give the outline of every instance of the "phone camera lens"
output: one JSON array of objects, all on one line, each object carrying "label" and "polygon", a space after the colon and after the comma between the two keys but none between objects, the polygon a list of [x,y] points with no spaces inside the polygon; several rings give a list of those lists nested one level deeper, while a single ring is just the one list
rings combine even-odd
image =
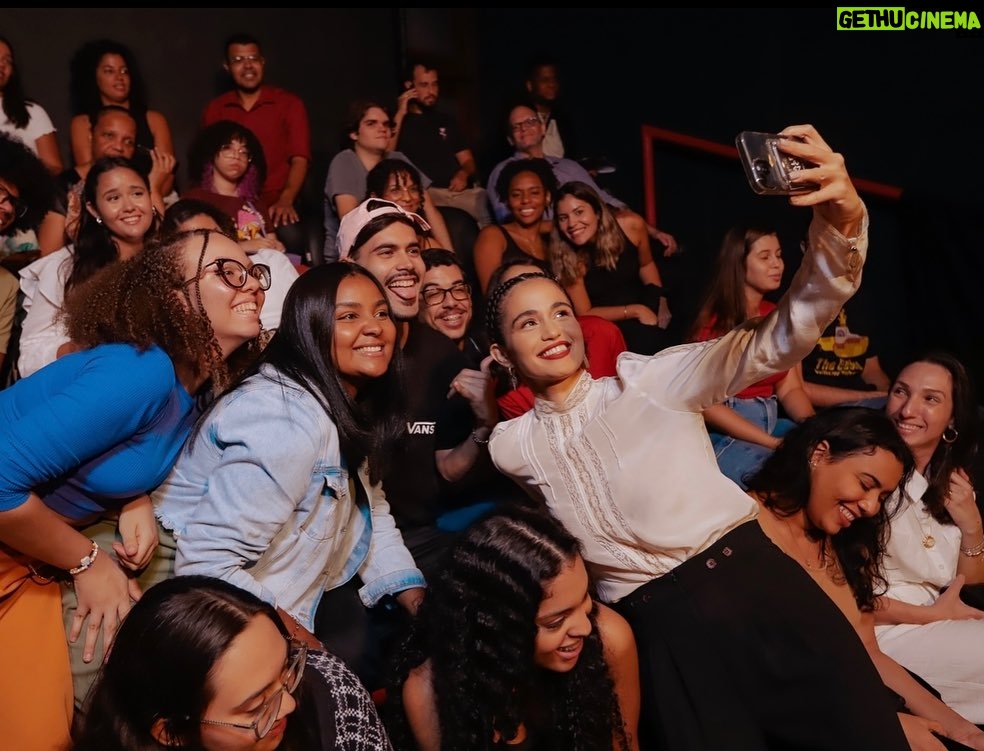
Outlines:
[{"label": "phone camera lens", "polygon": [[753,169],[756,176],[761,179],[769,176],[770,170],[769,163],[765,160],[758,159],[753,162]]}]

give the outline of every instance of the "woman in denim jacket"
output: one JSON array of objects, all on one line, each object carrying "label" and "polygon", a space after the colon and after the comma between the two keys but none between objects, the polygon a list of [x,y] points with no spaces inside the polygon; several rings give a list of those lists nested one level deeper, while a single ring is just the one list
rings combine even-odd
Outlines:
[{"label": "woman in denim jacket", "polygon": [[359,575],[362,585],[359,594],[367,608],[391,594],[411,612],[422,597],[424,581],[396,527],[379,484],[387,460],[403,430],[399,400],[402,365],[385,292],[370,274],[357,265],[336,263],[314,268],[294,281],[285,301],[281,326],[257,363],[205,412],[169,478],[154,494],[158,517],[177,539],[176,574],[206,574],[231,582],[273,604],[293,637],[315,649],[325,648],[313,633],[314,617],[321,595]]}]

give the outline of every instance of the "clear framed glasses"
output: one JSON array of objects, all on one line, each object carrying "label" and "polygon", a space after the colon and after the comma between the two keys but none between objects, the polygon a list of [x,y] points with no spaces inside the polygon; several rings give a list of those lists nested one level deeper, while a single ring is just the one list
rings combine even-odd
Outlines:
[{"label": "clear framed glasses", "polygon": [[425,288],[421,293],[424,301],[428,306],[434,306],[442,304],[449,293],[453,299],[459,301],[464,301],[470,299],[471,289],[469,284],[463,282],[455,284],[448,288],[442,288],[433,286]]},{"label": "clear framed glasses", "polygon": [[520,132],[527,129],[531,129],[541,124],[541,122],[538,116],[533,116],[515,123],[511,123],[511,128],[512,132]]},{"label": "clear framed glasses", "polygon": [[284,691],[293,695],[300,684],[306,663],[307,649],[306,645],[301,644],[285,669],[281,682],[280,688],[257,710],[251,723],[247,724],[201,719],[200,724],[212,725],[253,731],[257,740],[264,738],[270,731],[276,722],[281,708]]},{"label": "clear framed glasses", "polygon": [[0,204],[7,203],[17,218],[23,217],[26,213],[28,209],[28,205],[17,197],[12,194],[9,190],[0,185]]},{"label": "clear framed glasses", "polygon": [[268,290],[271,285],[271,272],[270,267],[264,264],[255,264],[249,269],[236,259],[220,258],[203,266],[199,275],[184,281],[183,286],[201,279],[208,269],[214,266],[223,282],[233,289],[240,289],[244,287],[250,277],[256,278],[261,290]]},{"label": "clear framed glasses", "polygon": [[228,144],[219,149],[219,154],[223,157],[229,159],[243,159],[249,164],[252,160],[252,153],[246,148]]}]

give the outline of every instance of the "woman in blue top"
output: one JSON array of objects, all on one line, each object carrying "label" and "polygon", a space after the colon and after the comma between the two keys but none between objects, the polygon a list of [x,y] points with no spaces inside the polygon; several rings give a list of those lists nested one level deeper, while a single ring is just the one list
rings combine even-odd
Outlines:
[{"label": "woman in blue top", "polygon": [[395,325],[383,289],[371,274],[356,264],[336,263],[313,268],[294,281],[286,297],[280,327],[257,362],[205,413],[166,482],[154,494],[155,507],[164,527],[173,531],[177,542],[176,574],[208,575],[227,580],[272,604],[294,638],[314,649],[325,649],[313,632],[315,613],[323,593],[360,576],[360,600],[369,607],[391,594],[411,612],[422,595],[423,577],[405,546],[378,483],[406,427],[400,404],[402,366]]},{"label": "woman in blue top", "polygon": [[[267,268],[253,265],[235,242],[217,233],[183,234],[167,245],[151,245],[133,259],[107,267],[73,291],[66,300],[68,334],[83,349],[65,356],[0,393],[0,588],[0,718],[5,745],[14,748],[59,748],[67,745],[72,701],[67,645],[61,619],[61,593],[51,569],[69,573],[79,603],[68,638],[75,641],[84,631],[85,653],[90,660],[100,632],[108,649],[119,623],[140,593],[126,569],[137,570],[147,563],[158,540],[147,493],[166,477],[194,422],[196,398],[211,386],[222,387],[228,379],[227,359],[260,333],[259,312],[270,280]],[[117,513],[121,543],[104,550],[78,530],[96,520]]]}]

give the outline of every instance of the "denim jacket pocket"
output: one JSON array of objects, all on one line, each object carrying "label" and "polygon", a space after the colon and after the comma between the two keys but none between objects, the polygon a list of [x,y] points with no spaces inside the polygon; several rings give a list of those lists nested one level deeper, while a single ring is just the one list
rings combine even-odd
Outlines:
[{"label": "denim jacket pocket", "polygon": [[308,494],[298,511],[303,517],[299,528],[301,533],[312,539],[322,541],[341,536],[345,530],[352,502],[347,473],[341,470],[318,473],[312,479],[312,484]]}]

